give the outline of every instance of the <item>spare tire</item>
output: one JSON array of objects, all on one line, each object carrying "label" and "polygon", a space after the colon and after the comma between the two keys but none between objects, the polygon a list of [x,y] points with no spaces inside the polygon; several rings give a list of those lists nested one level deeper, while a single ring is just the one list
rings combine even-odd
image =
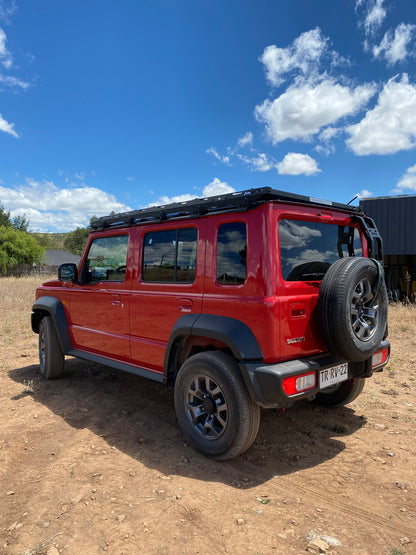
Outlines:
[{"label": "spare tire", "polygon": [[386,331],[388,303],[387,293],[381,266],[375,260],[359,257],[351,257],[337,260],[329,269],[323,278],[319,292],[318,307],[318,315],[321,335],[329,351],[340,357],[353,362],[363,361],[371,357],[378,348]]}]

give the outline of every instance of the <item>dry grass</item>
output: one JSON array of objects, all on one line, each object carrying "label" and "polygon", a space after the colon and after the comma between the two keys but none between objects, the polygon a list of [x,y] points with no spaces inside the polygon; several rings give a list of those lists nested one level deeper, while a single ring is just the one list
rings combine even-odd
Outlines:
[{"label": "dry grass", "polygon": [[33,334],[30,321],[31,309],[35,299],[35,289],[48,278],[44,276],[31,276],[19,278],[11,277],[0,278],[0,346],[8,345],[19,337],[23,345],[29,340],[33,340]]},{"label": "dry grass", "polygon": [[415,380],[416,368],[416,305],[403,305],[398,303],[390,305],[389,310],[389,339],[392,345],[391,359],[385,371],[399,383]]},{"label": "dry grass", "polygon": [[[19,337],[22,343],[33,338],[30,322],[31,308],[35,298],[35,291],[37,286],[50,278],[43,276],[34,276],[19,278],[0,278],[0,336],[0,345],[9,344]],[[403,305],[398,303],[389,306],[389,338],[393,344],[393,350],[391,368],[392,372],[399,361],[401,364],[401,368],[414,369],[416,362],[416,305]]]}]

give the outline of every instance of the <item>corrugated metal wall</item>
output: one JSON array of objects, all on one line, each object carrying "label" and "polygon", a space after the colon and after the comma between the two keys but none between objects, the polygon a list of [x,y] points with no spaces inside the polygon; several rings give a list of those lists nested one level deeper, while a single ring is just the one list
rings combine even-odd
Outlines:
[{"label": "corrugated metal wall", "polygon": [[360,201],[360,205],[369,217],[374,219],[383,239],[384,255],[416,255],[416,196],[400,196],[398,197],[387,197],[371,199],[364,199]]}]

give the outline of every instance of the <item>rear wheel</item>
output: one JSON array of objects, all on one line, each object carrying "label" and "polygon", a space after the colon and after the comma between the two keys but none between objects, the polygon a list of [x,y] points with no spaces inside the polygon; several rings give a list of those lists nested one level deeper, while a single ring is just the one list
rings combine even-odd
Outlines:
[{"label": "rear wheel", "polygon": [[39,332],[39,348],[40,370],[43,377],[47,379],[54,379],[60,377],[63,371],[64,363],[64,355],[62,351],[54,324],[50,316],[46,316],[40,321]]},{"label": "rear wheel", "polygon": [[260,420],[260,408],[252,401],[242,380],[237,362],[231,357],[221,352],[206,352],[197,354],[189,358],[180,369],[175,384],[175,408],[178,421],[184,435],[190,445],[208,457],[219,460],[231,459],[249,448],[256,438]]},{"label": "rear wheel", "polygon": [[358,397],[362,393],[365,383],[365,378],[355,378],[355,379],[343,382],[339,384],[326,388],[316,395],[315,402],[321,405],[333,408],[340,407],[350,403]]}]

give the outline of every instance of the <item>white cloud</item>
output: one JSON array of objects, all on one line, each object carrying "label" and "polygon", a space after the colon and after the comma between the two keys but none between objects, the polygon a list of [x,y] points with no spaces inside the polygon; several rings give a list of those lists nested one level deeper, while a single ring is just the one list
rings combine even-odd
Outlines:
[{"label": "white cloud", "polygon": [[4,85],[11,88],[19,89],[25,90],[30,87],[30,83],[28,82],[12,76],[7,76],[0,74],[0,84]]},{"label": "white cloud", "polygon": [[7,38],[6,34],[2,28],[0,28],[0,59],[2,64],[8,69],[11,67],[12,63],[11,55],[6,46]]},{"label": "white cloud", "polygon": [[257,120],[265,124],[267,134],[272,143],[276,144],[287,139],[302,140],[309,140],[323,127],[333,124],[341,118],[355,113],[363,107],[375,93],[375,85],[367,84],[354,88],[338,84],[332,79],[328,78],[316,85],[306,83],[300,86],[293,86],[289,88],[280,96],[273,101],[266,100],[255,108],[255,115]]},{"label": "white cloud", "polygon": [[391,193],[398,194],[402,194],[406,191],[416,192],[416,165],[415,165],[408,168],[406,172],[398,183],[396,188]]},{"label": "white cloud", "polygon": [[365,15],[362,21],[358,22],[364,28],[366,35],[374,35],[379,29],[383,23],[386,17],[386,10],[383,6],[385,0],[356,0],[356,11],[357,13],[361,11],[361,8],[363,8]]},{"label": "white cloud", "polygon": [[357,193],[357,197],[358,199],[362,199],[376,196],[372,192],[366,189],[364,189],[360,191],[362,192]]},{"label": "white cloud", "polygon": [[125,204],[118,202],[115,196],[94,187],[80,186],[72,188],[59,188],[51,181],[38,182],[28,177],[25,185],[21,185],[15,188],[0,186],[0,198],[3,205],[15,216],[26,214],[30,222],[30,226],[33,231],[68,231],[79,227],[86,226],[93,215],[99,216],[108,214],[112,211],[119,212],[130,210]]},{"label": "white cloud", "polygon": [[230,163],[230,159],[229,156],[223,155],[225,156],[220,155],[216,149],[215,147],[211,147],[206,150],[207,155],[208,154],[210,154],[212,155],[218,160],[223,163],[228,165]]},{"label": "white cloud", "polygon": [[202,195],[204,197],[213,196],[217,196],[230,193],[235,192],[235,189],[225,182],[219,181],[221,180],[215,177],[208,185],[204,187]]},{"label": "white cloud", "polygon": [[321,131],[320,136],[319,134],[319,139],[325,142],[329,142],[330,141],[342,132],[342,128],[327,127]]},{"label": "white cloud", "polygon": [[174,203],[180,203],[189,201],[198,198],[203,198],[213,196],[218,196],[230,193],[235,192],[235,189],[226,183],[215,177],[212,182],[205,186],[203,190],[201,195],[191,194],[187,193],[170,197],[164,195],[160,197],[155,201],[149,204],[148,207],[164,205]]},{"label": "white cloud", "polygon": [[285,48],[279,48],[274,45],[267,46],[264,51],[260,59],[265,66],[267,79],[272,85],[278,86],[285,81],[285,75],[293,71],[298,71],[306,76],[316,71],[323,55],[327,50],[328,39],[323,36],[319,27],[304,33],[303,33],[293,41],[291,45]]},{"label": "white cloud", "polygon": [[77,172],[79,173],[75,173],[75,178],[81,181],[84,181],[85,179],[85,173],[81,172]]},{"label": "white cloud", "polygon": [[11,135],[16,138],[20,137],[19,136],[18,134],[14,129],[14,124],[12,124],[6,121],[0,114],[0,131],[2,131]]},{"label": "white cloud", "polygon": [[258,153],[250,157],[245,155],[237,154],[238,159],[242,162],[249,166],[252,171],[267,172],[275,167],[275,162],[270,159],[265,153]]},{"label": "white cloud", "polygon": [[[0,62],[3,67],[7,70],[11,69],[13,65],[13,58],[11,53],[7,48],[7,38],[6,34],[2,28],[0,28]],[[31,85],[28,82],[16,77],[0,73],[0,84],[6,87],[25,90]],[[1,6],[0,8],[0,20],[1,18]]]},{"label": "white cloud", "polygon": [[237,142],[237,146],[240,148],[245,148],[243,147],[250,145],[250,147],[253,143],[253,135],[251,132],[247,132],[244,136],[240,137]]},{"label": "white cloud", "polygon": [[11,16],[13,15],[17,8],[15,0],[9,0],[11,1],[3,0],[0,4],[0,20],[2,20],[9,25]]},{"label": "white cloud", "polygon": [[296,153],[291,152],[286,155],[283,160],[276,165],[279,174],[284,175],[315,175],[321,171],[319,168],[317,162],[313,158],[306,154]]},{"label": "white cloud", "polygon": [[394,33],[390,30],[385,34],[379,46],[374,46],[372,50],[375,58],[379,58],[384,57],[387,61],[389,65],[393,65],[398,62],[402,62],[410,55],[414,55],[416,46],[410,47],[416,36],[416,25],[402,23],[395,29]]},{"label": "white cloud", "polygon": [[318,138],[321,142],[321,144],[315,146],[314,150],[320,154],[325,156],[329,156],[335,152],[335,146],[332,141],[343,132],[343,129],[330,126],[323,129],[319,134]]},{"label": "white cloud", "polygon": [[253,171],[257,171],[264,172],[268,171],[274,167],[274,164],[268,158],[266,154],[262,153],[258,153],[255,157],[253,157],[251,161]]},{"label": "white cloud", "polygon": [[404,73],[400,81],[396,77],[388,81],[379,95],[377,104],[372,110],[368,111],[364,118],[358,123],[345,128],[350,137],[346,140],[347,144],[356,155],[385,154],[392,154],[402,150],[408,150],[416,147],[416,86],[409,84],[408,75]]}]

